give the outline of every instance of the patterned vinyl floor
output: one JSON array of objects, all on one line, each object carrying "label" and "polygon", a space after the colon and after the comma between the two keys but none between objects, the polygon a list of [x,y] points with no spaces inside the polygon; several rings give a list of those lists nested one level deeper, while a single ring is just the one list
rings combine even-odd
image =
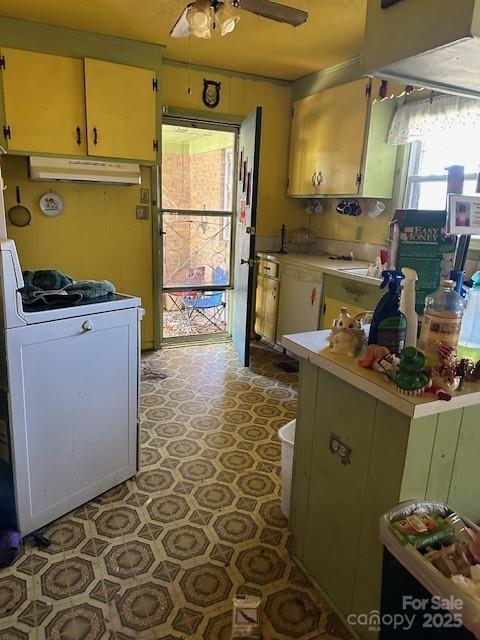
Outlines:
[{"label": "patterned vinyl floor", "polygon": [[257,345],[253,347],[252,367],[242,369],[229,343],[167,349],[145,357],[147,370],[166,374],[166,378],[142,382],[142,473],[46,528],[52,543],[46,551],[27,543],[14,567],[0,571],[0,640],[179,640],[183,639],[230,640],[231,599],[237,590],[262,594],[264,640],[349,638],[348,634],[289,557],[289,530],[279,508],[280,448],[276,430],[295,416],[297,374],[284,372],[274,365],[285,358]]}]

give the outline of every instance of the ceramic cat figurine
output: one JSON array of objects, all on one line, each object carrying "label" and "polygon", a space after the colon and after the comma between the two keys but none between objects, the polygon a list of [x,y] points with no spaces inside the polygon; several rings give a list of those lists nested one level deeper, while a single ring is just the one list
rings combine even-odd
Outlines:
[{"label": "ceramic cat figurine", "polygon": [[345,355],[353,357],[359,352],[365,338],[365,334],[362,325],[362,321],[367,312],[361,312],[351,316],[346,307],[342,307],[338,318],[334,322],[329,340],[330,346],[334,353]]}]

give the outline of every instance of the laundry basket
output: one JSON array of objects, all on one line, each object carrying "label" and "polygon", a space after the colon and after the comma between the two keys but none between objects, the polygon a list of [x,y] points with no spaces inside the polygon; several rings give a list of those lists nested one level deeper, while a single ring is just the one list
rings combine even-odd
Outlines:
[{"label": "laundry basket", "polygon": [[[449,640],[471,640],[480,639],[480,606],[478,600],[446,577],[411,544],[404,544],[391,532],[391,523],[416,513],[435,513],[443,517],[452,514],[452,510],[445,504],[438,502],[409,500],[398,505],[382,516],[380,520],[380,540],[384,546],[384,552],[380,620],[381,624],[380,640],[394,640],[398,638],[416,640],[428,640],[432,638],[445,638]],[[462,522],[480,536],[480,528],[465,516],[460,515]],[[408,629],[396,624],[392,624],[391,620],[404,621],[409,616]],[[460,615],[461,625],[455,623],[455,619],[447,613],[450,609]],[[427,624],[430,618],[434,621],[432,625]]]},{"label": "laundry basket", "polygon": [[281,511],[287,519],[289,518],[291,486],[292,482],[293,459],[296,421],[292,420],[279,429],[278,433],[281,443]]}]

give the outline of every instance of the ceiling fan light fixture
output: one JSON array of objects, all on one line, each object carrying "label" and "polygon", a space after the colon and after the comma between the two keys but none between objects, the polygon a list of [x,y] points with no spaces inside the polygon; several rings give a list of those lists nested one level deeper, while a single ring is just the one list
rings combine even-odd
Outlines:
[{"label": "ceiling fan light fixture", "polygon": [[188,11],[187,18],[191,34],[196,37],[206,39],[210,38],[213,24],[214,13],[209,0],[196,0],[193,4],[189,6]]},{"label": "ceiling fan light fixture", "polygon": [[220,4],[217,8],[215,12],[215,21],[220,27],[221,36],[224,36],[232,32],[236,28],[236,23],[240,20],[240,16],[233,10],[231,4],[227,1]]}]

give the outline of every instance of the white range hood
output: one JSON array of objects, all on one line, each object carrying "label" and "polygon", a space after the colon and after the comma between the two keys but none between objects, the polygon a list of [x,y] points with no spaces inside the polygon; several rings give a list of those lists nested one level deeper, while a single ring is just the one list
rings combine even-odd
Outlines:
[{"label": "white range hood", "polygon": [[81,182],[126,185],[137,185],[141,184],[140,168],[139,164],[122,162],[106,161],[95,159],[65,158],[33,156],[29,158],[30,163],[30,179],[41,181]]},{"label": "white range hood", "polygon": [[442,92],[480,98],[480,0],[397,0],[386,7],[382,7],[386,0],[367,0],[367,12],[363,64],[365,73],[373,76],[438,90]]}]

